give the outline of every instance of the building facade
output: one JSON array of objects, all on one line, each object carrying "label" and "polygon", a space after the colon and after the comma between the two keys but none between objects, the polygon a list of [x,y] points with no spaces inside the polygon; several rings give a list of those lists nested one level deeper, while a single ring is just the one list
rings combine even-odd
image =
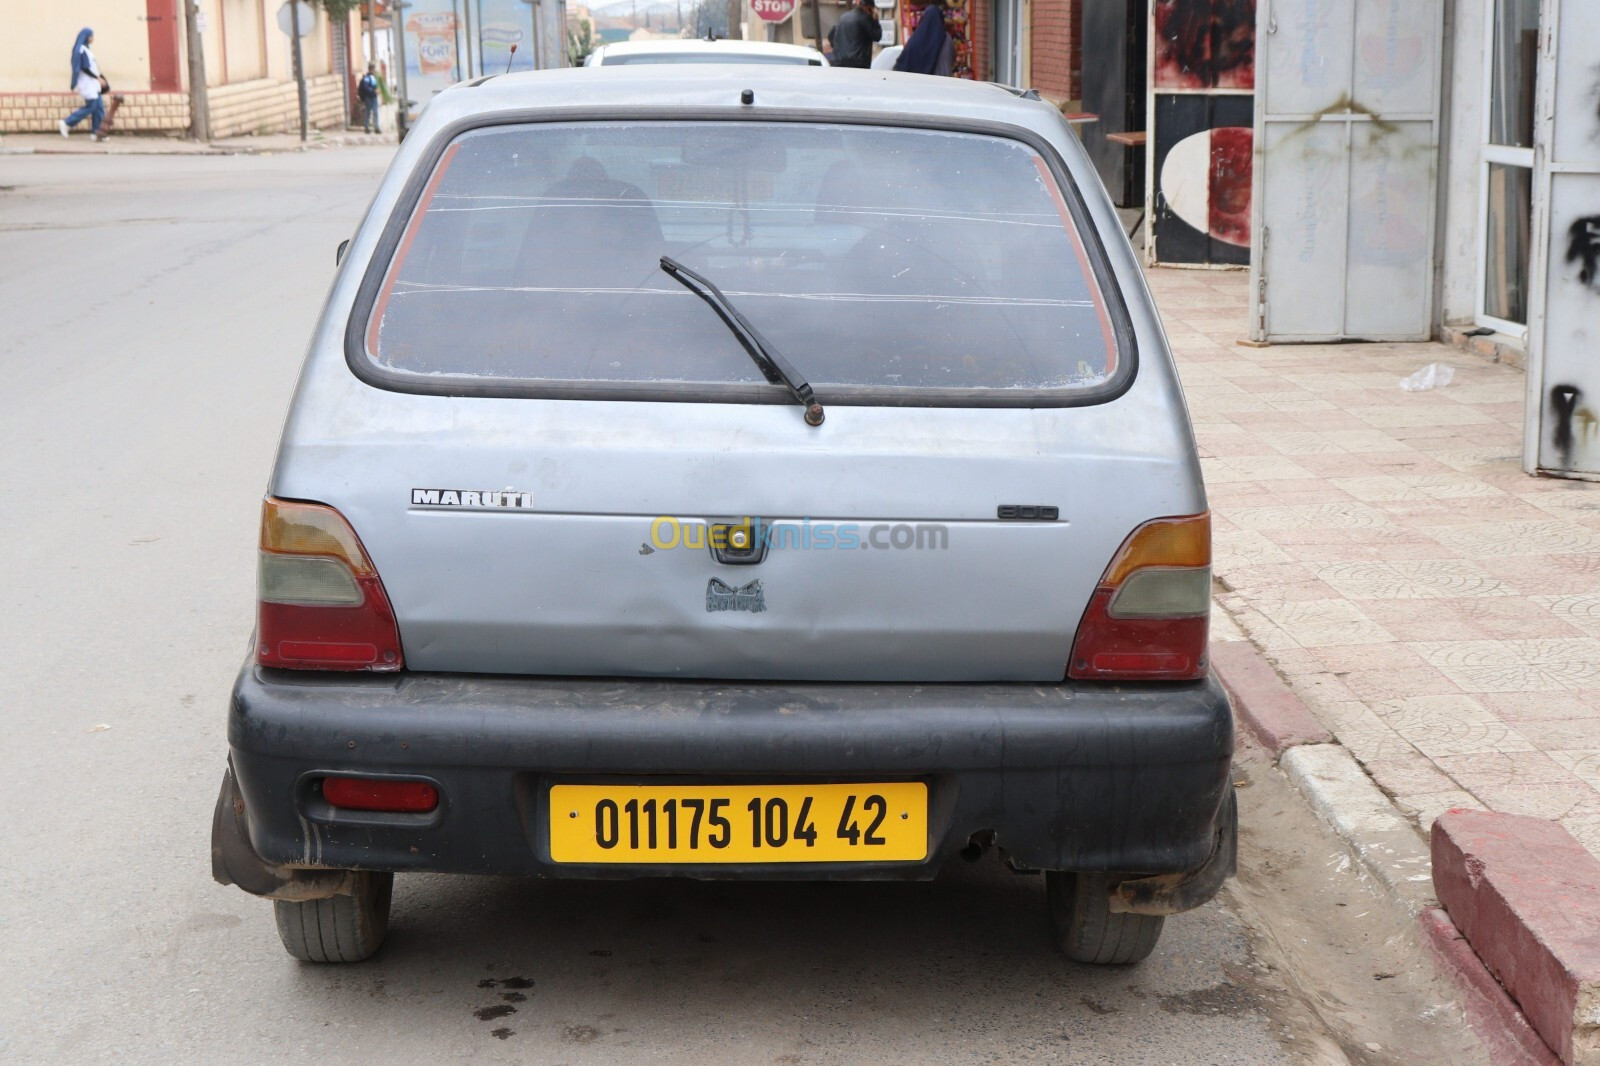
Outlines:
[{"label": "building facade", "polygon": [[1440,150],[1442,185],[1439,215],[1437,323],[1443,333],[1527,368],[1524,468],[1551,474],[1600,480],[1600,155],[1600,4],[1593,0],[1456,0],[1446,11],[1447,61],[1444,84],[1449,107]]},{"label": "building facade", "polygon": [[[59,120],[82,103],[68,85],[72,45],[80,28],[93,28],[95,59],[114,90],[125,98],[117,116],[118,129],[179,133],[189,126],[188,71],[182,0],[77,0],[73,3],[30,3],[10,5],[7,28],[7,62],[0,65],[0,132],[51,132]],[[293,72],[291,40],[277,25],[281,0],[199,0],[200,33],[205,64],[211,134],[215,137],[286,131],[298,127],[298,96]],[[355,79],[367,62],[360,14],[333,21],[318,7],[312,6],[312,23],[301,39],[311,124],[316,128],[344,126]]]}]

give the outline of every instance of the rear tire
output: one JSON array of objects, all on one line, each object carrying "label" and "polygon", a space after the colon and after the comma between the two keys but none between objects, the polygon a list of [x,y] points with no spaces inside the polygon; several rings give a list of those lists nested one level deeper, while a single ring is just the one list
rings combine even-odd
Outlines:
[{"label": "rear tire", "polygon": [[393,873],[360,871],[354,874],[355,890],[353,894],[300,902],[274,900],[276,925],[283,946],[290,955],[304,962],[329,963],[348,963],[367,960],[379,949],[386,935],[393,887]]},{"label": "rear tire", "polygon": [[1100,965],[1127,965],[1141,961],[1150,955],[1156,945],[1164,924],[1164,917],[1111,912],[1109,906],[1108,879],[1106,873],[1046,871],[1046,888],[1055,941],[1066,956],[1076,962]]}]

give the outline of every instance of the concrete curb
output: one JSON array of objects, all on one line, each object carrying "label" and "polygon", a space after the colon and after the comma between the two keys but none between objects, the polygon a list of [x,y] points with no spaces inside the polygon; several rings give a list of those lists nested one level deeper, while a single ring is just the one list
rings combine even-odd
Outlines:
[{"label": "concrete curb", "polygon": [[1540,1037],[1567,1066],[1600,1066],[1600,863],[1569,832],[1551,820],[1484,811],[1452,810],[1441,816],[1432,827],[1433,878],[1439,897],[1451,919],[1487,969],[1501,983]]},{"label": "concrete curb", "polygon": [[1293,745],[1332,743],[1334,737],[1291,690],[1257,648],[1249,640],[1212,642],[1209,649],[1212,665],[1232,700],[1238,720],[1248,728],[1261,744],[1276,756]]},{"label": "concrete curb", "polygon": [[1427,844],[1408,820],[1400,814],[1356,761],[1291,690],[1256,647],[1246,640],[1213,642],[1210,649],[1211,662],[1230,697],[1237,721],[1277,758],[1279,766],[1306,797],[1315,812],[1353,848],[1366,870],[1395,893],[1413,914],[1433,903]]},{"label": "concrete curb", "polygon": [[333,148],[382,144],[393,145],[392,141],[373,141],[362,135],[335,134],[303,142],[286,138],[282,143],[256,144],[247,143],[249,138],[212,141],[202,145],[185,139],[130,136],[93,146],[75,145],[69,142],[58,146],[24,145],[5,145],[0,137],[0,156],[14,155],[151,156],[220,156],[295,153]]},{"label": "concrete curb", "polygon": [[1313,811],[1353,849],[1361,865],[1418,918],[1421,934],[1442,974],[1457,988],[1465,1018],[1497,1066],[1559,1066],[1559,1062],[1512,999],[1435,902],[1430,848],[1409,820],[1399,812],[1350,753],[1339,745],[1249,640],[1213,643],[1211,660],[1232,701],[1237,721],[1277,758],[1279,766],[1306,798]]},{"label": "concrete curb", "polygon": [[1559,1061],[1535,1031],[1505,990],[1489,971],[1444,911],[1438,908],[1426,908],[1418,915],[1424,937],[1438,967],[1457,986],[1468,1022],[1497,1066],[1559,1066]]},{"label": "concrete curb", "polygon": [[1279,766],[1307,798],[1314,811],[1352,847],[1367,871],[1385,885],[1414,914],[1434,903],[1429,851],[1418,831],[1394,807],[1347,750],[1335,743],[1293,747],[1279,759]]}]

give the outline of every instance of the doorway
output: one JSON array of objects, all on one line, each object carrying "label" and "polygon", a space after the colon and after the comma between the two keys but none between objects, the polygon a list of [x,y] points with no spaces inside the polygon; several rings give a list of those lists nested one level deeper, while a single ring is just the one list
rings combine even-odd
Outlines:
[{"label": "doorway", "polygon": [[1487,50],[1479,181],[1481,238],[1479,245],[1475,323],[1520,340],[1527,338],[1531,289],[1531,245],[1533,206],[1535,96],[1541,0],[1484,0]]},{"label": "doorway", "polygon": [[991,0],[993,33],[992,44],[993,51],[992,62],[993,80],[999,84],[1017,87],[1023,86],[1021,21],[1022,17],[1022,0]]}]

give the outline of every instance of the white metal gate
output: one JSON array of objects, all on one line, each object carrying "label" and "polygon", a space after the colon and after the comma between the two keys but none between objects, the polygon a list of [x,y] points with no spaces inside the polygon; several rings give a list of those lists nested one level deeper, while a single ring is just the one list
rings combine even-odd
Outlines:
[{"label": "white metal gate", "polygon": [[1600,64],[1600,5],[1591,0],[1544,0],[1533,196],[1535,206],[1526,408],[1525,468],[1566,476],[1600,477]]},{"label": "white metal gate", "polygon": [[1434,239],[1441,86],[1442,0],[1262,0],[1258,12],[1251,276],[1252,307],[1251,338],[1257,341],[1422,340],[1430,337],[1433,317]]}]

